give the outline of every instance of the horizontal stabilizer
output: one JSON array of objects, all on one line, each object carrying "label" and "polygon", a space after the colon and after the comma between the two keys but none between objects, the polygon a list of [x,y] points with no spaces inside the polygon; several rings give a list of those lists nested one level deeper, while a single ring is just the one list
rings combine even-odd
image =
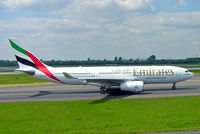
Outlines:
[{"label": "horizontal stabilizer", "polygon": [[19,69],[14,70],[16,71],[25,73],[29,75],[34,75],[35,73],[35,71],[33,70],[29,70]]}]

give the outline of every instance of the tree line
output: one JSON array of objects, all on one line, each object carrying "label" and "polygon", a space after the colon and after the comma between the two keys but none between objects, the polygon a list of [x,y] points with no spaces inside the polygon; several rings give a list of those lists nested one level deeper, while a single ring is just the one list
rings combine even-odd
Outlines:
[{"label": "tree line", "polygon": [[[200,58],[198,57],[194,58],[178,59],[156,59],[156,57],[155,55],[151,55],[149,58],[145,59],[124,59],[121,57],[116,57],[112,60],[106,60],[108,59],[101,60],[97,60],[88,58],[87,60],[40,60],[43,62],[48,65],[53,66],[97,66],[114,65],[165,65],[182,64],[200,64]],[[15,61],[4,60],[0,60],[0,67],[9,66],[17,66],[17,62]]]}]

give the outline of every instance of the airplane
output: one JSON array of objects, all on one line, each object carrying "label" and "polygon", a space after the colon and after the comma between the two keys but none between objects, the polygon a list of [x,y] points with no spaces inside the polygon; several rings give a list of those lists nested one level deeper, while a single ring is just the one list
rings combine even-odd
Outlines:
[{"label": "airplane", "polygon": [[192,78],[194,75],[187,69],[179,67],[171,66],[115,66],[93,67],[52,67],[45,64],[34,56],[33,54],[17,45],[13,40],[9,39],[11,45],[15,52],[15,56],[19,67],[16,71],[22,72],[32,76],[36,78],[44,80],[58,83],[62,84],[79,85],[89,85],[96,86],[100,88],[100,93],[103,94],[107,93],[109,94],[113,93],[113,90],[117,89],[121,91],[130,91],[136,93],[141,93],[144,89],[144,84],[163,83],[173,83],[172,90],[176,90],[176,83]]}]

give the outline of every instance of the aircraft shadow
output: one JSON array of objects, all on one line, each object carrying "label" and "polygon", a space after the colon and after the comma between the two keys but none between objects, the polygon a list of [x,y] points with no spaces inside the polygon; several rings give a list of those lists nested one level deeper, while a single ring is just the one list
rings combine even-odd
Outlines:
[{"label": "aircraft shadow", "polygon": [[[152,93],[144,92],[139,93],[127,92],[115,92],[113,93],[108,95],[104,97],[99,100],[96,100],[89,103],[92,104],[97,104],[106,102],[111,99],[119,99],[127,97],[133,95],[139,95],[150,94]],[[100,95],[100,91],[84,91],[68,92],[59,92],[43,91],[38,92],[40,93],[27,97],[29,98],[38,97],[54,94],[86,94],[99,93]]]},{"label": "aircraft shadow", "polygon": [[29,98],[36,97],[48,95],[55,94],[81,94],[94,93],[99,93],[99,91],[84,91],[70,92],[58,92],[44,91],[40,91],[38,94],[27,97]]},{"label": "aircraft shadow", "polygon": [[[137,95],[152,94],[151,90],[152,91],[169,91],[173,89],[169,88],[163,88],[153,87],[151,88],[147,88],[143,90],[145,91],[140,93],[128,92],[115,92],[104,97],[98,100],[93,100],[95,101],[90,102],[90,104],[97,104],[104,103],[112,99],[119,99],[127,97],[133,95]],[[96,90],[97,91],[79,91],[65,92],[43,91],[38,92],[40,93],[27,97],[30,98],[44,96],[54,94],[86,94],[99,93],[100,95],[100,92]],[[176,87],[178,88],[174,91],[179,90],[184,90],[199,89],[199,88],[195,86],[193,87]]]},{"label": "aircraft shadow", "polygon": [[95,100],[89,103],[90,104],[97,104],[104,103],[110,100],[115,99],[119,99],[127,97],[133,95],[138,95],[151,94],[150,92],[143,92],[139,93],[129,92],[118,92],[116,93],[110,94],[98,100]]}]

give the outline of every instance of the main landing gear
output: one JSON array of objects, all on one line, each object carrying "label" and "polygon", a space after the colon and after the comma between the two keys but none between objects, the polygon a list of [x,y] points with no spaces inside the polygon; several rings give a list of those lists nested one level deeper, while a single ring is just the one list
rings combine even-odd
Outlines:
[{"label": "main landing gear", "polygon": [[173,83],[172,90],[176,90],[176,83]]},{"label": "main landing gear", "polygon": [[101,95],[102,94],[107,94],[105,93],[111,94],[112,92],[110,88],[101,87],[100,90]]},{"label": "main landing gear", "polygon": [[106,92],[106,90],[103,86],[102,88],[101,86],[100,91],[101,94],[105,94]]}]

